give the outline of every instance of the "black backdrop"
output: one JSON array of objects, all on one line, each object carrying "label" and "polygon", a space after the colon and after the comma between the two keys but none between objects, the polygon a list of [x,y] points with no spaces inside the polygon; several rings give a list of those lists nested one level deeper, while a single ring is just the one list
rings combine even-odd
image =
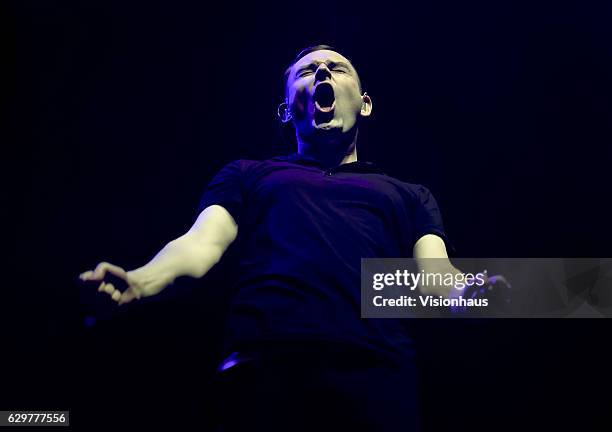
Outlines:
[{"label": "black backdrop", "polygon": [[[217,358],[227,298],[222,265],[201,281],[181,280],[171,292],[118,310],[90,287],[78,286],[75,276],[104,259],[130,269],[146,263],[165,243],[183,233],[194,220],[198,200],[208,181],[223,164],[235,158],[262,158],[294,150],[282,141],[274,114],[282,96],[282,72],[299,49],[315,43],[335,44],[353,60],[373,101],[375,111],[360,133],[359,158],[375,161],[398,179],[427,185],[436,196],[458,257],[610,257],[609,167],[612,138],[612,10],[609,4],[590,2],[433,1],[399,5],[392,2],[355,3],[293,2],[258,4],[152,1],[143,2],[105,1],[38,1],[10,3],[4,27],[8,134],[3,146],[6,226],[10,260],[5,263],[5,292],[9,311],[6,332],[7,350],[2,402],[5,409],[71,409],[73,425],[173,422],[210,426],[214,397],[209,378]],[[555,423],[609,421],[610,396],[593,396],[610,376],[604,350],[611,326],[604,320],[513,320],[509,321],[441,321],[421,323],[421,359],[425,425],[429,430],[472,425]]]}]

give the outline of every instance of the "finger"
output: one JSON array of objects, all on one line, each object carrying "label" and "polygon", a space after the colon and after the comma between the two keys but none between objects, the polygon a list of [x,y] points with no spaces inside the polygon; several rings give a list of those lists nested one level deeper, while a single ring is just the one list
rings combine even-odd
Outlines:
[{"label": "finger", "polygon": [[103,291],[111,295],[114,293],[115,289],[113,285],[114,284],[106,283],[103,288]]},{"label": "finger", "polygon": [[83,281],[88,279],[89,278],[90,278],[93,273],[93,271],[89,270],[84,272],[79,275],[79,279],[83,280]]},{"label": "finger", "polygon": [[103,263],[105,264],[103,268],[104,268],[105,272],[108,272],[126,281],[127,281],[127,272],[122,268],[116,265],[115,265],[108,263]]},{"label": "finger", "polygon": [[100,262],[95,268],[89,277],[91,279],[97,280],[101,280],[103,277],[105,272],[105,268],[107,264],[106,262]]},{"label": "finger", "polygon": [[119,301],[119,300],[122,295],[120,291],[119,290],[115,290],[112,294],[111,296],[114,301]]},{"label": "finger", "polygon": [[140,297],[135,291],[132,287],[130,287],[121,294],[119,299],[118,301],[119,305],[125,304],[130,302],[137,298],[141,298]]},{"label": "finger", "polygon": [[114,265],[107,262],[100,262],[96,267],[89,279],[102,280],[107,272],[108,272],[118,277],[127,281],[127,272],[119,266]]},{"label": "finger", "polygon": [[105,289],[104,288],[105,282],[101,282],[98,288],[98,291],[101,292]]},{"label": "finger", "polygon": [[500,275],[494,275],[496,276],[491,276],[490,279],[491,283],[495,284],[496,283],[499,281],[503,282],[509,289],[511,286],[510,284],[504,276]]},{"label": "finger", "polygon": [[507,285],[508,289],[509,287],[510,289],[511,285],[509,282],[504,276],[500,275],[499,278],[503,283]]}]

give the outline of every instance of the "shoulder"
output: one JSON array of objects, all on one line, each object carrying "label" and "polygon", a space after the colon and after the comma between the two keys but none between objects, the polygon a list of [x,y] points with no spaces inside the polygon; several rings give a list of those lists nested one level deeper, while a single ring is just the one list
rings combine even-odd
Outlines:
[{"label": "shoulder", "polygon": [[430,195],[431,191],[427,187],[422,184],[417,183],[401,182],[401,183],[404,188],[404,189],[417,196]]},{"label": "shoulder", "polygon": [[253,169],[257,164],[261,163],[260,161],[245,159],[237,159],[226,163],[219,169],[217,171],[216,178],[238,177],[242,177]]},{"label": "shoulder", "polygon": [[252,169],[256,169],[266,167],[272,165],[276,165],[281,164],[284,162],[289,162],[293,160],[291,156],[277,156],[266,159],[259,160],[247,159],[237,159],[230,162],[225,165],[225,167],[230,167],[235,169],[239,169],[243,171]]},{"label": "shoulder", "polygon": [[218,181],[239,181],[244,185],[248,185],[276,170],[286,165],[290,165],[290,162],[284,157],[276,157],[264,160],[242,159],[233,160],[225,164],[217,173],[215,177]]},{"label": "shoulder", "polygon": [[242,171],[248,169],[253,166],[261,162],[260,161],[247,159],[237,159],[229,162],[224,165],[222,169],[227,169],[240,170]]},{"label": "shoulder", "polygon": [[433,195],[429,188],[422,184],[403,181],[391,176],[386,176],[387,180],[403,193],[407,198],[420,202],[425,202],[429,200],[434,199]]},{"label": "shoulder", "polygon": [[253,176],[256,178],[274,171],[280,169],[297,166],[292,156],[277,156],[259,160],[245,159],[238,159],[233,161],[226,165],[229,169],[238,170],[242,174],[248,177]]}]

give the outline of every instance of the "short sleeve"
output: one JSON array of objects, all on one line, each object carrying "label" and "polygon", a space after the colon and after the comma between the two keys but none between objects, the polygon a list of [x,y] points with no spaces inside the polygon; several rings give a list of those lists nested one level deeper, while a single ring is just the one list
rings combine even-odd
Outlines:
[{"label": "short sleeve", "polygon": [[198,216],[203,210],[212,205],[219,205],[225,208],[232,216],[238,224],[242,211],[244,198],[243,183],[243,166],[244,164],[242,160],[237,160],[227,164],[215,175],[206,188],[200,200],[197,212]]},{"label": "short sleeve", "polygon": [[443,239],[448,250],[455,252],[455,248],[449,240],[444,229],[441,213],[436,200],[430,191],[425,187],[421,185],[417,185],[416,190],[417,195],[415,229],[415,242],[423,236],[427,234],[435,234]]}]

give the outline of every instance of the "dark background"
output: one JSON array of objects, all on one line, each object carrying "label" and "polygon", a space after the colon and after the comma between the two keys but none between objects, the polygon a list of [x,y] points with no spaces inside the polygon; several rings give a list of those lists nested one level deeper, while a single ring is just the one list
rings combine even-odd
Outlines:
[{"label": "dark background", "polygon": [[[215,398],[210,377],[218,357],[226,301],[223,265],[200,281],[180,280],[174,290],[118,310],[111,302],[75,281],[78,274],[105,260],[131,270],[146,263],[167,242],[187,231],[195,219],[198,201],[208,181],[226,163],[237,158],[259,159],[295,150],[282,141],[274,112],[282,99],[282,72],[300,48],[317,43],[334,44],[353,61],[374,104],[373,116],[360,131],[359,158],[375,161],[390,175],[429,187],[438,200],[457,257],[610,257],[609,169],[612,138],[612,6],[605,2],[466,1],[339,3],[317,1],[256,4],[154,1],[131,2],[109,0],[84,2],[32,1],[10,3],[3,27],[7,132],[3,147],[7,259],[4,268],[4,329],[2,409],[70,409],[74,426],[177,423],[210,428]],[[611,414],[609,346],[611,328],[607,320],[422,321],[420,334],[424,423],[428,430],[516,425],[525,428],[596,424],[608,430]]]}]

